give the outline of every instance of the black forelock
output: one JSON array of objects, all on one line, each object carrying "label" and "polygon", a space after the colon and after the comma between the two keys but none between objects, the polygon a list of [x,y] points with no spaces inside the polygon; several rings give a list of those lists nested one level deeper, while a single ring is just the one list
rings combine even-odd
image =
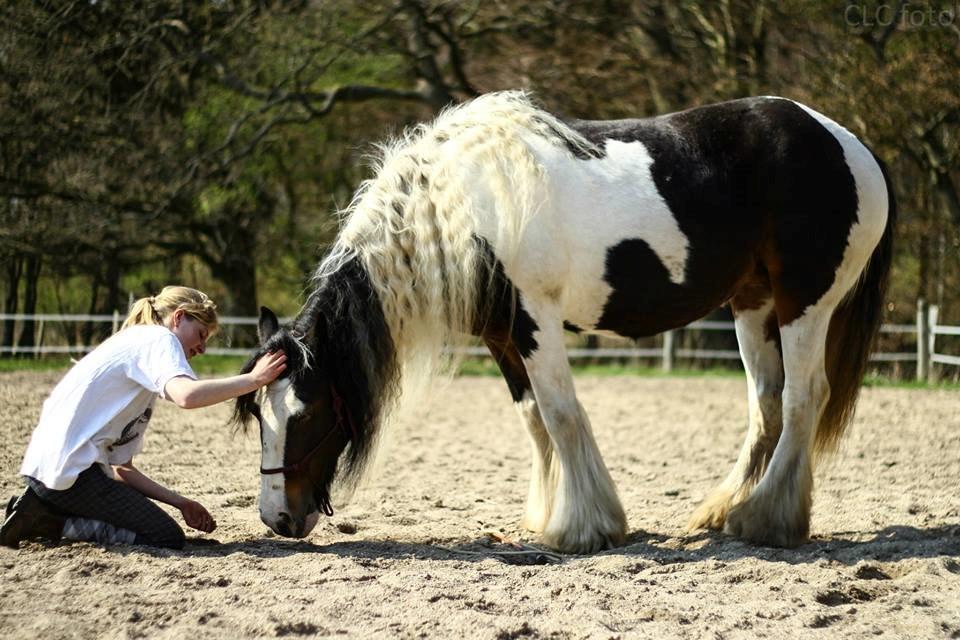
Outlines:
[{"label": "black forelock", "polygon": [[[263,344],[256,351],[241,368],[240,374],[249,373],[263,356],[270,352],[281,350],[287,355],[286,368],[277,379],[296,378],[302,375],[307,366],[303,350],[289,330],[281,328]],[[231,422],[238,428],[245,431],[250,419],[255,417],[255,405],[256,391],[237,397]]]}]

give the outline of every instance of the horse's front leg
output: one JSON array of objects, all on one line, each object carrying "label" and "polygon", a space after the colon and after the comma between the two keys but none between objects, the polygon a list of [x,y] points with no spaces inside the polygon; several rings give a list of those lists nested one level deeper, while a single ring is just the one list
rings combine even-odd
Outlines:
[{"label": "horse's front leg", "polygon": [[538,406],[520,353],[508,334],[504,333],[484,335],[484,339],[505,379],[518,412],[526,427],[530,438],[532,455],[531,474],[523,527],[535,532],[543,532],[551,513],[558,477],[558,468],[551,441]]},{"label": "horse's front leg", "polygon": [[556,481],[556,490],[543,533],[543,539],[546,544],[566,552],[586,553],[619,545],[624,541],[626,533],[626,518],[611,478],[595,442],[587,416],[577,399],[563,341],[562,319],[548,309],[527,308],[537,327],[533,334],[536,347],[524,360],[537,408],[551,443],[554,459],[547,459],[545,469],[548,482]]}]

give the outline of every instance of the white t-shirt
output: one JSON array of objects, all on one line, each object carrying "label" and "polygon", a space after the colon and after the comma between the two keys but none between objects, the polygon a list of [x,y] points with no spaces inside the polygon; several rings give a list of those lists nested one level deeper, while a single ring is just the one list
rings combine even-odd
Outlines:
[{"label": "white t-shirt", "polygon": [[155,400],[170,379],[179,376],[196,377],[186,358],[180,340],[166,327],[156,325],[138,325],[119,331],[78,362],[57,385],[44,403],[39,423],[32,435],[20,472],[37,480],[50,489],[61,490],[71,487],[79,474],[95,463],[101,464],[109,476],[114,476],[110,465],[126,463],[142,450],[144,433],[152,413]]}]

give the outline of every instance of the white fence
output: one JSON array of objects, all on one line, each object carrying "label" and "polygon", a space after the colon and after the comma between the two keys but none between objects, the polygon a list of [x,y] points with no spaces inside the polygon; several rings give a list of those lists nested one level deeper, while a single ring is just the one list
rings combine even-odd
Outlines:
[{"label": "white fence", "polygon": [[[633,346],[589,348],[570,348],[567,353],[571,359],[659,359],[664,370],[670,371],[677,359],[710,360],[739,360],[739,352],[734,350],[687,349],[678,347],[677,333],[686,330],[715,331],[734,331],[733,322],[697,321],[682,328],[664,333],[659,347],[644,348]],[[931,363],[960,367],[960,356],[939,353],[934,349],[937,336],[960,336],[960,326],[937,325],[938,308],[919,300],[916,324],[883,324],[880,333],[895,334],[912,334],[917,337],[916,352],[871,353],[871,361],[915,363],[917,380],[927,380],[931,376]],[[33,321],[35,329],[34,345],[28,347],[0,346],[0,354],[20,354],[38,356],[48,354],[67,354],[78,355],[90,351],[95,345],[60,345],[44,344],[47,326],[52,323],[80,322],[85,323],[109,323],[113,333],[119,329],[122,318],[117,311],[111,315],[51,314],[0,314],[0,322],[12,321],[17,322]],[[255,326],[258,319],[247,317],[220,317],[221,331],[232,326]],[[211,347],[206,353],[216,355],[250,355],[251,348]],[[483,346],[464,349],[465,354],[473,356],[489,356],[488,351]],[[281,322],[291,321],[288,317]]]}]

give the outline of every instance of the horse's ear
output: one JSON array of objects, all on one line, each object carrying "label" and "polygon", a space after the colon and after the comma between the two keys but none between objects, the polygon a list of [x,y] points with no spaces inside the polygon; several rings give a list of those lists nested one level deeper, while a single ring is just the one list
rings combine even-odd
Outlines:
[{"label": "horse's ear", "polygon": [[261,344],[265,344],[280,328],[278,319],[272,310],[263,306],[260,309],[260,313],[258,327],[258,336]]}]

